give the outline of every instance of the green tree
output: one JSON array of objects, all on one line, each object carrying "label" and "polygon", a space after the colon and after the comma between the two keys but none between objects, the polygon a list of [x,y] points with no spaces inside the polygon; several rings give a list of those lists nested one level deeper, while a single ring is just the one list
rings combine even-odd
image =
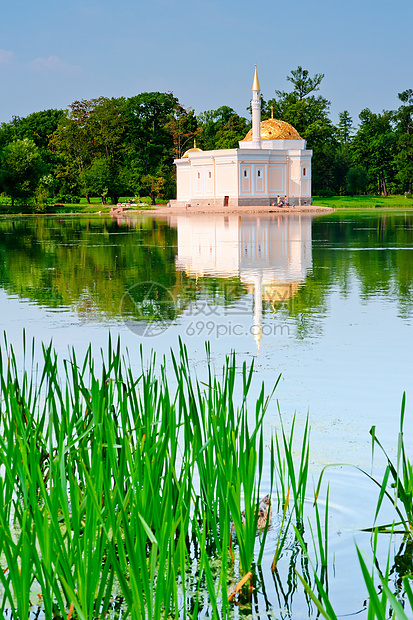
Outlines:
[{"label": "green tree", "polygon": [[352,164],[351,159],[350,148],[353,131],[353,122],[349,112],[345,110],[339,114],[339,122],[335,130],[335,134],[337,142],[334,148],[335,151],[332,164],[334,173],[334,193],[341,195],[347,193],[348,187],[346,178]]},{"label": "green tree", "polygon": [[339,193],[338,189],[336,169],[336,161],[337,151],[336,146],[328,143],[327,144],[319,145],[314,151],[312,161],[312,184],[313,194],[318,195],[333,195]]},{"label": "green tree", "polygon": [[395,116],[397,124],[396,129],[396,137],[397,143],[396,148],[397,152],[395,157],[397,169],[397,177],[401,184],[403,190],[412,193],[413,171],[413,89],[408,89],[397,95],[402,104],[397,111]]},{"label": "green tree", "polygon": [[[50,138],[56,130],[64,114],[63,110],[50,109],[33,113],[24,118],[17,117],[13,117],[9,123],[2,123],[0,126],[0,150],[12,142],[26,138],[33,141],[39,149],[40,154],[44,164],[45,174],[50,175],[55,179],[55,169],[58,164],[58,158],[50,146]],[[46,185],[43,193],[48,193],[51,189],[52,195],[56,191],[57,185],[54,179],[52,184],[48,183],[46,192]]]},{"label": "green tree", "polygon": [[39,149],[33,141],[27,138],[15,141],[9,144],[3,149],[1,157],[0,180],[0,185],[3,189],[12,199],[13,206],[15,199],[28,201],[34,197],[38,184],[44,172],[44,164]]},{"label": "green tree", "polygon": [[141,181],[142,187],[151,198],[152,204],[155,205],[157,197],[162,197],[164,192],[165,184],[166,180],[163,174],[160,173],[156,175],[151,175],[149,174],[142,177]]},{"label": "green tree", "polygon": [[[324,74],[317,74],[313,77],[310,77],[308,70],[304,70],[300,65],[296,70],[292,70],[287,78],[293,85],[294,87],[293,93],[297,96],[298,100],[303,100],[306,96],[312,92],[319,90],[319,86],[324,77]],[[278,93],[281,91],[275,91]]]},{"label": "green tree", "polygon": [[44,151],[48,150],[50,138],[58,126],[64,114],[64,110],[50,109],[33,113],[24,118],[14,116],[11,121],[0,125],[0,148],[11,142],[19,139],[28,138],[34,141],[37,146]]},{"label": "green tree", "polygon": [[361,166],[350,167],[347,173],[345,178],[346,182],[346,192],[352,196],[365,193],[367,186],[368,181],[368,177],[367,172],[365,168]]},{"label": "green tree", "polygon": [[109,192],[109,186],[113,187],[112,171],[108,158],[104,157],[95,157],[92,162],[91,165],[86,168],[82,174],[82,183],[85,188],[88,195],[95,196],[100,196],[104,205],[106,202],[106,198]]},{"label": "green tree", "polygon": [[197,119],[193,110],[184,108],[177,100],[175,106],[175,107],[166,126],[172,135],[174,143],[174,154],[176,158],[181,158],[186,149],[190,148],[190,141],[196,137],[197,133]]},{"label": "green tree", "polygon": [[124,138],[126,130],[125,99],[121,98],[102,98],[97,99],[95,105],[91,111],[89,121],[93,138],[93,155],[89,169],[89,177],[100,178],[100,195],[105,202],[105,195],[110,195],[115,203],[122,192],[130,193],[125,183],[125,177],[123,173],[124,161]]},{"label": "green tree", "polygon": [[197,145],[204,150],[212,150],[222,148],[238,148],[238,141],[244,138],[249,128],[249,123],[245,118],[238,116],[234,109],[228,106],[221,106],[220,108],[203,112],[197,117],[198,123],[198,128]]},{"label": "green tree", "polygon": [[69,106],[70,110],[66,112],[51,140],[51,144],[60,161],[56,171],[57,176],[64,182],[70,193],[83,193],[89,202],[89,196],[85,183],[85,171],[90,164],[93,156],[93,137],[89,121],[90,113],[94,106],[95,100],[82,100],[74,102]]},{"label": "green tree", "polygon": [[53,200],[57,184],[57,182],[51,173],[46,173],[41,176],[38,183],[35,194],[35,201],[38,210],[41,210]]},{"label": "green tree", "polygon": [[106,157],[110,166],[113,168],[117,163],[121,161],[122,148],[125,130],[125,99],[121,98],[110,98],[101,97],[93,100],[93,107],[90,109],[88,121],[89,129],[92,135],[93,141],[93,157]]},{"label": "green tree", "polygon": [[353,131],[353,122],[349,113],[346,109],[345,111],[339,113],[339,123],[337,129],[337,133],[339,141],[342,145],[347,145],[351,140],[352,135]]},{"label": "green tree", "polygon": [[114,98],[110,99],[102,97],[97,99],[76,101],[70,105],[70,111],[65,114],[50,143],[61,160],[57,168],[57,175],[69,187],[71,192],[81,193],[90,201],[89,197],[96,192],[99,186],[98,195],[102,196],[102,184],[115,202],[123,186],[121,170],[123,166],[124,149],[123,142],[125,127],[125,100],[121,98]]},{"label": "green tree", "polygon": [[229,119],[225,124],[219,128],[216,134],[216,144],[215,148],[220,149],[238,148],[239,144],[239,141],[243,140],[249,129],[249,124],[246,118],[242,117],[235,113]]},{"label": "green tree", "polygon": [[351,143],[352,165],[365,167],[368,174],[368,190],[374,193],[378,193],[386,196],[390,193],[390,188],[395,186],[395,168],[394,164],[395,148],[395,136],[393,128],[393,113],[384,110],[381,114],[372,113],[369,109],[365,109],[359,114],[360,126]]},{"label": "green tree", "polygon": [[7,123],[0,123],[0,151],[6,146],[10,143],[22,137],[19,133],[18,127],[22,122],[21,118],[17,116],[13,116],[11,120]]},{"label": "green tree", "polygon": [[318,90],[324,76],[323,74],[315,74],[312,78],[307,71],[299,67],[293,70],[287,78],[293,85],[293,90],[289,92],[275,90],[276,97],[268,101],[267,108],[273,107],[274,117],[289,123],[295,127],[299,133],[307,142],[307,147],[313,150],[312,172],[313,192],[317,193],[323,190],[333,191],[335,174],[331,167],[334,161],[334,154],[337,147],[337,141],[335,137],[336,131],[329,116],[330,101],[320,95],[313,94]]},{"label": "green tree", "polygon": [[135,194],[139,193],[146,184],[141,182],[143,177],[149,175],[153,177],[165,176],[164,170],[172,172],[172,166],[175,149],[174,137],[171,130],[171,121],[177,111],[178,101],[171,93],[150,92],[152,93],[144,93],[126,100],[125,105],[125,136],[124,140],[125,154],[125,162],[127,169],[127,181]]}]

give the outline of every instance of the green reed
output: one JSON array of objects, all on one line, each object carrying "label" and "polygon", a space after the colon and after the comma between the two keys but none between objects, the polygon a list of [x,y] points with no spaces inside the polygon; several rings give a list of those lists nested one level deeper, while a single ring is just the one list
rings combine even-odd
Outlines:
[{"label": "green reed", "polygon": [[[372,440],[372,457],[377,446],[387,458],[387,465],[381,480],[358,467],[354,467],[368,477],[379,489],[373,526],[364,530],[372,533],[372,546],[373,556],[370,571],[364,555],[356,544],[357,556],[367,595],[367,618],[382,620],[392,617],[407,620],[411,615],[413,608],[413,593],[411,584],[412,574],[412,566],[411,562],[413,543],[412,531],[413,499],[413,466],[407,455],[403,431],[405,412],[405,394],[403,394],[400,418],[396,464],[391,459],[376,435],[375,426],[370,429]],[[323,532],[318,506],[318,500],[322,479],[327,467],[336,467],[336,463],[323,468],[315,492],[316,536],[310,524],[317,564],[313,567],[314,578],[319,597],[315,597],[309,579],[298,575],[306,591],[322,616],[329,619],[337,617],[328,596],[328,588],[324,588],[322,571],[320,578],[317,574],[318,565],[325,570],[327,566],[328,538],[328,488]],[[377,549],[379,536],[384,533],[390,534],[390,541],[395,534],[403,534],[403,541],[400,548],[398,561],[394,560],[394,565],[390,568],[390,542],[385,571],[379,569]],[[377,526],[376,522],[385,497],[392,502],[395,512],[395,519],[389,524]],[[395,593],[389,584],[391,574],[398,574],[399,578]],[[307,547],[298,529],[296,534],[304,553],[308,555]],[[402,560],[402,550],[406,556],[406,564],[403,573]],[[397,592],[406,594],[403,603],[397,596]],[[405,610],[406,601],[410,606],[410,614]]]},{"label": "green reed", "polygon": [[[413,519],[413,464],[407,456],[404,440],[404,434],[403,430],[404,424],[406,398],[404,392],[402,399],[398,440],[396,464],[392,462],[385,449],[376,436],[375,427],[373,426],[370,431],[372,439],[372,458],[374,454],[375,445],[382,451],[387,461],[387,466],[381,483],[373,478],[376,484],[380,484],[380,491],[376,509],[375,520],[376,520],[385,497],[391,500],[400,519],[397,525],[402,525],[405,533],[412,537]],[[382,530],[391,531],[391,526],[382,526]]]},{"label": "green reed", "polygon": [[328,533],[329,503],[329,488],[328,486],[326,497],[324,513],[324,522],[322,525],[319,506],[319,499],[314,500],[315,516],[316,526],[315,533],[309,519],[309,523],[316,559],[316,566],[321,566],[322,569],[326,569],[328,564],[328,542],[329,538]]},{"label": "green reed", "polygon": [[[228,355],[219,373],[213,367],[208,344],[202,377],[196,377],[182,341],[176,353],[171,352],[172,380],[164,358],[159,363],[155,355],[145,360],[141,349],[137,376],[128,357],[122,355],[119,341],[111,343],[97,364],[90,347],[81,361],[73,350],[69,359],[59,361],[51,345],[42,347],[40,364],[36,360],[34,343],[27,344],[24,336],[21,363],[7,342],[0,352],[0,524],[1,590],[0,614],[17,620],[27,619],[32,605],[40,607],[45,617],[102,618],[112,613],[114,595],[122,597],[122,618],[157,620],[163,618],[233,617],[233,603],[228,600],[228,586],[249,577],[238,602],[247,603],[256,585],[263,584],[261,566],[270,524],[257,532],[258,510],[265,461],[270,467],[270,497],[275,484],[279,501],[273,504],[282,518],[274,556],[274,580],[293,516],[301,552],[304,591],[322,615],[334,617],[324,576],[328,563],[328,491],[323,523],[316,500],[309,526],[315,559],[314,583],[318,593],[316,604],[308,570],[308,544],[304,542],[304,514],[309,464],[309,422],[307,417],[301,441],[296,442],[295,416],[288,434],[281,421],[281,432],[264,448],[263,422],[273,393],[266,395],[263,385],[254,401],[255,411],[247,411],[255,365],[237,367],[235,354]],[[402,415],[397,467],[389,461],[379,497],[377,515],[383,499],[394,491],[402,505],[411,498],[411,465],[404,448]],[[410,519],[407,505],[404,512],[396,505],[406,524]],[[391,601],[385,574],[382,590]],[[407,596],[411,585],[402,577]],[[373,444],[382,447],[373,433]]]},{"label": "green reed", "polygon": [[[357,555],[363,581],[366,587],[366,606],[367,618],[370,620],[386,620],[390,617],[402,620],[408,620],[411,616],[411,611],[413,608],[413,592],[411,586],[411,576],[406,576],[402,579],[404,591],[407,596],[407,600],[410,606],[410,613],[405,609],[405,604],[400,601],[392,590],[389,585],[390,582],[389,563],[384,574],[378,576],[379,588],[378,586],[373,567],[369,572],[368,562],[358,546],[356,546]],[[317,595],[315,594],[314,589],[310,583],[308,578],[304,578],[297,572],[299,578],[308,596],[317,610],[318,614],[327,620],[337,620],[338,616],[333,607],[328,595],[328,591],[324,588],[322,580],[318,577],[314,568],[314,580],[317,590]],[[374,568],[375,559],[371,564]],[[296,536],[300,537],[299,532]]]},{"label": "green reed", "polygon": [[[0,485],[0,549],[6,565],[0,579],[4,594],[0,609],[15,618],[27,618],[30,606],[37,601],[48,618],[57,613],[85,619],[104,616],[109,611],[114,590],[124,598],[125,618],[195,617],[202,607],[211,607],[214,617],[230,615],[227,593],[229,574],[233,572],[230,556],[235,543],[241,575],[252,569],[257,535],[257,511],[264,457],[262,424],[269,402],[262,389],[257,400],[253,427],[248,424],[247,403],[254,367],[242,366],[240,393],[235,355],[227,356],[220,378],[213,372],[207,348],[207,379],[203,383],[192,375],[186,349],[181,342],[178,355],[171,354],[177,388],[170,389],[164,359],[158,369],[155,356],[145,363],[141,350],[141,372],[135,378],[129,361],[121,355],[119,342],[114,346],[109,338],[108,351],[97,367],[90,347],[81,363],[73,350],[70,359],[60,364],[51,345],[42,347],[41,374],[36,364],[34,343],[29,353],[24,342],[24,369],[22,375],[12,348],[0,358],[2,435],[0,439],[0,466],[5,470]],[[194,569],[208,591],[208,600],[204,600],[201,590],[188,594],[188,576]],[[210,556],[220,557],[220,572],[210,569]],[[231,537],[234,525],[237,538]]]},{"label": "green reed", "polygon": [[[297,447],[295,439],[295,429],[296,417],[294,414],[289,435],[287,434],[280,413],[281,437],[276,436],[276,445],[277,479],[280,485],[279,492],[279,497],[284,507],[288,496],[292,498],[291,504],[294,511],[297,525],[299,528],[303,526],[305,499],[308,478],[309,466],[310,434],[309,419],[307,417],[300,445]],[[299,457],[298,463],[295,455],[298,451]]]}]

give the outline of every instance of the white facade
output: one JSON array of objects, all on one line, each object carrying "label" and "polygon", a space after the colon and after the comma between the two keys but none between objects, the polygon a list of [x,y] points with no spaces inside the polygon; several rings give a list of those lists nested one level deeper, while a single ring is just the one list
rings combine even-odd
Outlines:
[{"label": "white facade", "polygon": [[[312,151],[306,149],[306,143],[291,125],[272,119],[261,122],[259,106],[259,84],[255,73],[252,98],[253,118],[252,137],[239,141],[239,148],[205,151],[194,148],[186,152],[183,158],[175,160],[177,175],[177,199],[171,203],[178,206],[213,206],[224,207],[261,205],[266,206],[277,205],[277,196],[286,197],[290,205],[311,204],[311,163]],[[267,139],[271,134],[276,137],[277,130],[284,139]],[[285,134],[293,135],[292,139],[286,139]]]},{"label": "white facade", "polygon": [[[264,148],[258,149],[244,148],[189,153],[188,158],[175,160],[177,171],[177,199],[173,204],[204,206],[270,205],[277,202],[277,196],[287,196],[289,204],[311,204],[311,161],[312,151],[301,148],[280,148],[277,144],[274,148]],[[288,141],[274,140],[273,144]]]}]

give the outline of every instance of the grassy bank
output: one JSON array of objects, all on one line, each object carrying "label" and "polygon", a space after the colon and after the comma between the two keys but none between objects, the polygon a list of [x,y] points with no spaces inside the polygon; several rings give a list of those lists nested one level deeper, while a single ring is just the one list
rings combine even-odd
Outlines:
[{"label": "grassy bank", "polygon": [[403,195],[399,196],[390,196],[386,197],[378,196],[343,196],[323,197],[313,196],[313,205],[327,207],[337,209],[383,209],[398,209],[413,208],[413,198],[408,199]]},{"label": "grassy bank", "polygon": [[[317,206],[328,207],[335,209],[352,209],[356,210],[371,209],[413,209],[413,198],[409,199],[402,195],[385,197],[377,196],[353,196],[313,197],[313,204]],[[22,206],[22,205],[11,207],[11,203],[5,204],[0,204],[0,215],[45,213],[47,214],[80,213],[90,214],[103,213],[109,213],[112,205],[103,205],[100,198],[90,198],[91,204],[88,204],[85,198],[82,198],[79,203],[60,203],[37,209],[32,206]],[[134,207],[134,210],[139,209],[145,210],[152,207],[150,205],[146,206]],[[121,197],[120,202],[126,202],[127,199]],[[163,204],[161,201],[157,204]]]},{"label": "grassy bank", "polygon": [[[257,596],[264,597],[266,608],[279,605],[290,614],[294,599],[302,595],[309,617],[337,618],[329,598],[328,569],[334,562],[329,553],[328,516],[328,489],[325,499],[320,494],[323,473],[312,501],[308,503],[309,427],[307,422],[301,441],[295,439],[294,423],[288,432],[281,422],[274,438],[264,440],[263,423],[272,398],[262,388],[251,412],[246,412],[254,367],[237,367],[235,355],[229,355],[220,374],[214,373],[208,345],[206,349],[206,380],[200,381],[192,373],[184,345],[171,359],[171,369],[142,358],[142,370],[135,378],[128,359],[121,356],[119,343],[113,348],[110,340],[98,372],[90,349],[80,361],[73,350],[71,359],[60,364],[51,346],[43,348],[43,360],[36,364],[33,345],[23,347],[23,369],[7,343],[0,350],[0,403],[2,427],[0,453],[0,615],[17,620],[33,617],[66,619],[119,618],[145,619],[174,618],[236,618],[241,604],[244,617],[259,618]],[[396,618],[408,618],[402,607],[413,604],[411,581],[413,468],[403,449],[403,404],[397,469],[390,460],[382,481],[370,480],[380,489],[376,519],[383,501],[395,502],[395,525],[372,529],[375,539],[396,527],[403,533],[403,553],[408,560],[395,589],[390,577],[393,570],[371,572],[370,561],[360,556],[360,596],[369,618],[388,618],[390,605]],[[288,596],[282,603],[267,600],[265,582],[270,579],[282,590],[279,561],[285,551],[289,531],[294,540],[289,569]],[[271,509],[277,534],[273,542],[271,568],[262,564],[269,526]],[[270,505],[264,516],[258,498],[269,493]],[[264,463],[269,463],[270,474],[262,486]],[[307,523],[303,505],[311,507]],[[382,449],[372,430],[374,445]],[[172,387],[167,377],[172,370]]]},{"label": "grassy bank", "polygon": [[[31,205],[24,205],[20,204],[12,207],[10,200],[0,199],[0,215],[6,215],[49,214],[76,213],[94,214],[99,213],[109,213],[113,204],[102,204],[101,198],[90,198],[90,205],[85,198],[81,198],[79,202],[75,203],[57,202],[53,204],[38,207]],[[144,210],[150,208],[150,198],[142,199],[148,204],[133,207],[134,210],[140,209]],[[122,203],[130,202],[130,198],[121,198],[118,200]]]}]

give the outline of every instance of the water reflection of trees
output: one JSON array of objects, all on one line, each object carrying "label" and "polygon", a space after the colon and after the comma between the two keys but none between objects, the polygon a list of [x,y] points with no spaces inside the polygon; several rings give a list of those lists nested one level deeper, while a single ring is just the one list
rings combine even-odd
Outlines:
[{"label": "water reflection of trees", "polygon": [[[350,280],[354,275],[360,285],[360,296],[366,301],[373,296],[390,297],[397,300],[400,316],[406,318],[412,316],[413,289],[412,285],[413,273],[412,253],[413,249],[413,215],[384,214],[380,216],[375,215],[352,215],[340,214],[330,218],[323,218],[317,221],[317,226],[313,228],[313,246],[314,276],[320,281],[324,278],[327,284],[337,283],[341,294],[345,295],[349,292]],[[320,273],[321,269],[327,273]]]},{"label": "water reflection of trees", "polygon": [[[169,289],[181,308],[192,301],[203,298],[216,305],[229,306],[247,294],[247,287],[236,277],[226,278],[215,276],[191,277],[175,268],[177,231],[165,221],[141,217],[130,225],[100,217],[54,218],[38,217],[34,218],[8,218],[0,221],[0,284],[6,291],[50,308],[65,307],[76,309],[83,316],[91,318],[95,315],[118,316],[122,297],[131,286],[143,281],[155,281]],[[381,296],[397,300],[400,317],[412,317],[413,287],[413,264],[411,260],[413,245],[413,217],[392,215],[345,216],[335,214],[331,217],[317,219],[313,225],[312,257],[313,265],[303,284],[289,299],[263,301],[263,314],[275,313],[294,320],[298,335],[305,336],[315,328],[314,313],[323,314],[326,310],[328,297],[333,284],[344,297],[349,294],[354,278],[359,282],[361,299],[367,300],[373,296]]]},{"label": "water reflection of trees", "polygon": [[239,282],[212,278],[198,284],[175,270],[176,230],[168,226],[166,222],[142,217],[129,226],[124,222],[113,221],[106,218],[56,218],[39,217],[6,219],[0,220],[0,284],[6,291],[50,308],[67,307],[75,309],[82,315],[92,318],[94,314],[118,317],[121,300],[128,289],[140,282],[156,282],[168,289],[175,298],[184,301],[205,293],[216,303],[227,304],[244,293],[244,288]]},{"label": "water reflection of trees", "polygon": [[[137,279],[150,279],[158,264],[162,265],[161,279],[170,281],[175,273],[168,258],[173,251],[171,247],[173,240],[168,238],[169,228],[161,225],[153,226],[147,222],[131,234],[119,235],[122,230],[117,223],[102,219],[86,219],[82,218],[68,219],[35,218],[2,221],[0,227],[0,253],[3,270],[0,277],[2,286],[9,292],[51,307],[64,305],[77,307],[86,311],[91,307],[109,314],[116,314],[119,309],[119,301],[126,287],[136,283]],[[149,246],[152,259],[148,261]]]}]

